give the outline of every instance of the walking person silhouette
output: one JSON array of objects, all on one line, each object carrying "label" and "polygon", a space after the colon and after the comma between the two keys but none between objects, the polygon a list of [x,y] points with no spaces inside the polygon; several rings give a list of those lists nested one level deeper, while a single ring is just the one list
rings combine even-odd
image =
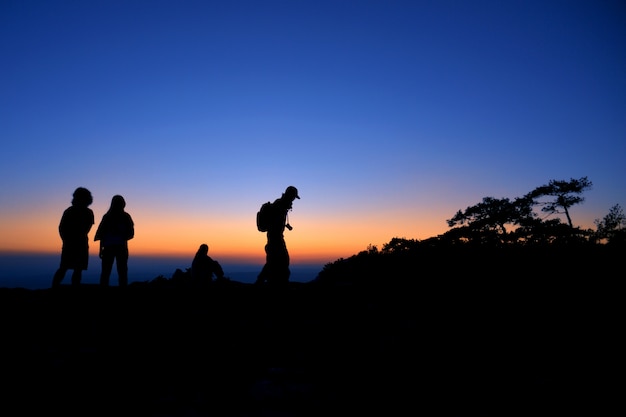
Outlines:
[{"label": "walking person silhouette", "polygon": [[89,251],[89,243],[88,234],[94,223],[94,216],[93,212],[89,207],[93,201],[92,195],[90,191],[83,187],[79,187],[74,191],[71,205],[63,213],[58,229],[63,243],[62,248],[60,265],[53,277],[52,288],[58,288],[69,269],[73,270],[71,280],[72,286],[79,286],[82,278],[82,271],[88,269]]},{"label": "walking person silhouette", "polygon": [[109,286],[109,279],[115,262],[118,275],[118,282],[120,287],[126,287],[128,283],[128,260],[129,256],[128,245],[128,241],[134,237],[134,223],[131,215],[124,210],[126,205],[125,199],[120,195],[116,195],[112,197],[110,208],[103,216],[94,236],[95,241],[100,241],[100,247],[99,256],[102,261],[102,266],[100,278],[100,285],[104,287]]},{"label": "walking person silhouette", "polygon": [[297,188],[293,186],[288,186],[280,198],[276,199],[272,204],[271,216],[268,220],[268,225],[266,234],[267,238],[267,242],[265,246],[266,258],[266,263],[257,277],[256,284],[262,284],[266,283],[275,286],[282,286],[288,283],[290,275],[290,268],[289,270],[290,259],[284,236],[284,229],[293,230],[287,219],[288,212],[292,209],[293,200],[300,199]]}]

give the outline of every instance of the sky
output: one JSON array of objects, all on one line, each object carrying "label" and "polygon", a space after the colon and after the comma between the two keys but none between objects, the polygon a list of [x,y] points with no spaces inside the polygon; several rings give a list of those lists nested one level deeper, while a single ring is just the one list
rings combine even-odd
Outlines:
[{"label": "sky", "polygon": [[201,243],[208,243],[211,255],[222,261],[264,259],[265,234],[256,231],[255,216],[261,203],[278,198],[288,185],[295,185],[301,193],[288,217],[294,230],[285,232],[292,263],[330,262],[356,254],[371,245],[380,247],[394,238],[426,239],[449,231],[446,219],[487,197],[514,199],[554,180],[588,177],[594,187],[584,193],[585,202],[570,209],[574,224],[589,229],[617,203],[626,209],[626,4],[622,1],[448,1],[323,1],[160,1],[65,1],[1,0],[0,5],[0,252],[60,253],[59,219],[71,202],[73,190],[81,185],[93,192],[96,223],[89,235],[92,255],[98,251],[92,237],[114,194],[123,195],[135,224],[136,237],[129,243],[131,255],[193,255]]}]

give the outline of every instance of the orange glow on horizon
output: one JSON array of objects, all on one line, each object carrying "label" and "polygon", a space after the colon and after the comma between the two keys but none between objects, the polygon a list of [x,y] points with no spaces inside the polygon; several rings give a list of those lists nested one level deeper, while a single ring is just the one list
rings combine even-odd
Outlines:
[{"label": "orange glow on horizon", "polygon": [[[130,211],[135,223],[135,237],[129,243],[131,254],[146,256],[192,257],[202,242],[209,245],[209,254],[217,259],[228,259],[259,263],[264,263],[265,234],[257,231],[253,219],[253,214],[226,214],[218,216],[208,216],[203,213],[159,213],[140,208]],[[360,213],[351,218],[339,217],[329,219],[318,216],[312,219],[305,209],[292,216],[293,231],[285,230],[285,238],[293,263],[325,263],[352,256],[366,249],[370,244],[380,246],[395,237],[416,238],[428,238],[444,231],[433,228],[432,235],[422,227],[422,237],[402,231],[407,225],[416,224],[409,217],[410,213],[397,213],[393,215],[383,212],[372,215]],[[12,213],[0,219],[0,252],[47,253],[60,253],[62,243],[58,233],[58,224],[64,205],[62,209],[35,207],[20,213]],[[89,234],[90,244],[90,253],[96,255],[98,251],[98,242],[94,242],[93,238],[104,208],[93,208],[96,222]]]},{"label": "orange glow on horizon", "polygon": [[[419,218],[410,210],[380,211],[373,213],[355,213],[350,217],[332,217],[324,214],[313,216],[304,208],[292,216],[293,231],[285,230],[285,236],[292,263],[297,264],[324,264],[355,255],[373,245],[380,249],[394,237],[421,240],[440,235],[449,229],[440,210],[422,212]],[[203,213],[160,213],[138,209],[131,213],[135,222],[135,238],[129,242],[130,255],[192,258],[201,243],[209,244],[209,255],[221,261],[263,264],[265,259],[264,247],[266,240],[265,234],[257,231],[252,216],[246,213],[207,216]],[[58,234],[59,212],[48,208],[41,212],[41,207],[32,207],[22,213],[9,213],[0,219],[0,253],[27,253],[60,254],[62,242]],[[89,234],[90,254],[97,255],[99,243],[92,240],[104,209],[94,209],[96,222]]]}]

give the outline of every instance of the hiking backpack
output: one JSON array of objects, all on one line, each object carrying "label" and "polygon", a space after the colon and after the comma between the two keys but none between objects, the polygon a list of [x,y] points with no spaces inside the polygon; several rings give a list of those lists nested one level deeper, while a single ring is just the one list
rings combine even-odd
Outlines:
[{"label": "hiking backpack", "polygon": [[261,232],[267,232],[270,224],[272,220],[273,208],[272,202],[267,202],[262,204],[262,205],[257,213],[256,219],[257,225],[257,229]]}]

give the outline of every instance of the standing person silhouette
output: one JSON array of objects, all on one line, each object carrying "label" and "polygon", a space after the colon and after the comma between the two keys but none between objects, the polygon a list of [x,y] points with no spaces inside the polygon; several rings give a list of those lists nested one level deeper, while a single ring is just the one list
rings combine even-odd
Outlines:
[{"label": "standing person silhouette", "polygon": [[102,261],[102,267],[100,279],[100,285],[104,287],[108,287],[114,261],[116,263],[119,287],[125,287],[128,283],[128,260],[129,256],[128,245],[128,241],[134,237],[134,223],[131,216],[124,209],[126,205],[124,198],[120,195],[113,196],[109,210],[104,214],[94,236],[95,241],[100,241],[100,247],[99,256]]},{"label": "standing person silhouette", "polygon": [[289,267],[290,261],[289,255],[284,237],[284,229],[293,230],[288,221],[288,213],[292,208],[293,200],[300,199],[297,188],[293,186],[288,186],[280,198],[276,199],[273,203],[272,217],[269,223],[267,233],[266,231],[267,241],[265,246],[266,258],[266,262],[256,281],[256,284],[262,284],[266,283],[275,286],[282,286],[288,283],[290,275],[290,271]]},{"label": "standing person silhouette", "polygon": [[208,254],[209,248],[207,244],[204,243],[200,245],[193,259],[191,267],[191,276],[194,286],[205,287],[213,282],[213,274],[219,280],[224,278],[224,272],[219,262],[211,258]]},{"label": "standing person silhouette", "polygon": [[83,187],[79,187],[74,191],[71,206],[64,211],[60,223],[58,227],[59,233],[63,243],[62,248],[60,265],[53,277],[52,288],[58,288],[69,269],[73,270],[71,280],[72,286],[79,286],[82,278],[82,270],[87,270],[89,257],[89,243],[88,234],[94,223],[94,216],[93,212],[89,207],[93,201],[92,195],[90,191]]}]

